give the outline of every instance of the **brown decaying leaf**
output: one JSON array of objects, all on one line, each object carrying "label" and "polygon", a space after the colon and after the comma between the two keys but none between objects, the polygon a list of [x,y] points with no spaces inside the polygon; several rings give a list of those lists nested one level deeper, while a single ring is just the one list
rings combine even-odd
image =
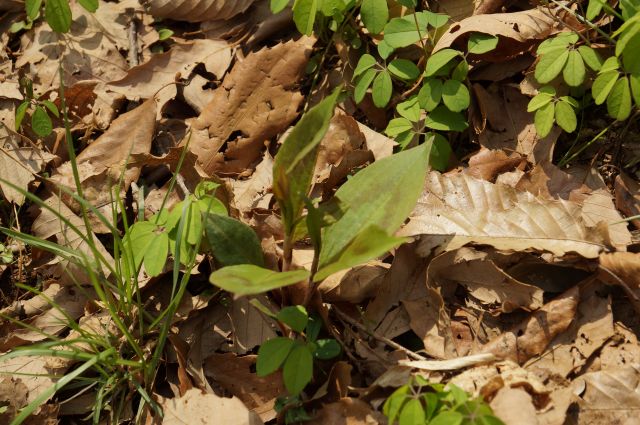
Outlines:
[{"label": "brown decaying leaf", "polygon": [[365,264],[340,272],[334,274],[322,281],[318,288],[322,295],[323,301],[332,303],[343,302],[348,302],[357,304],[368,298],[372,298],[380,289],[385,276],[389,268],[388,264],[375,260]]},{"label": "brown decaying leaf", "polygon": [[229,19],[245,11],[255,0],[147,0],[150,12],[154,17],[167,18],[180,21],[197,22],[201,22],[213,20],[224,20]]},{"label": "brown decaying leaf", "polygon": [[382,423],[387,419],[381,413],[376,411],[367,403],[361,400],[347,397],[340,400],[334,403],[326,404],[322,407],[315,418],[307,423],[310,425],[372,425]]},{"label": "brown decaying leaf", "polygon": [[526,392],[523,388],[519,388],[503,387],[497,392],[490,405],[493,410],[495,415],[503,421],[507,425],[538,425],[535,406],[533,404],[531,395]]},{"label": "brown decaying leaf", "polygon": [[[624,173],[620,173],[615,180],[615,203],[617,208],[627,217],[631,217],[640,215],[640,184]],[[634,225],[636,229],[640,229],[640,217],[629,221]]]},{"label": "brown decaying leaf", "polygon": [[314,40],[308,37],[303,37],[298,40],[284,43],[249,54],[245,59],[237,63],[225,78],[222,86],[216,89],[212,100],[203,111],[194,124],[195,129],[208,129],[208,138],[191,140],[190,148],[198,157],[199,162],[205,172],[210,175],[214,173],[239,174],[252,165],[260,156],[265,143],[284,130],[294,120],[298,113],[297,109],[303,97],[297,90],[297,84],[304,71]]},{"label": "brown decaying leaf", "polygon": [[473,155],[469,160],[469,166],[463,170],[473,177],[493,182],[500,174],[517,169],[523,168],[526,164],[526,159],[515,153],[508,155],[502,150],[492,150],[482,147],[480,151]]}]

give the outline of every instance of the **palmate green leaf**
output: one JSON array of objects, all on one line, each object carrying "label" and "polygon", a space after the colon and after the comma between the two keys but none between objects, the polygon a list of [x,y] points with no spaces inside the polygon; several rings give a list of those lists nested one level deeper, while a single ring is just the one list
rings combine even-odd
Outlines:
[{"label": "palmate green leaf", "polygon": [[540,93],[532,98],[530,102],[528,103],[527,112],[533,112],[550,103],[553,99],[553,95],[546,93]]},{"label": "palmate green leaf", "polygon": [[437,29],[442,27],[448,23],[450,16],[445,14],[438,13],[434,13],[430,11],[424,11],[420,12],[417,12],[418,20],[420,22],[426,21],[430,26]]},{"label": "palmate green leaf", "polygon": [[368,89],[376,76],[376,70],[372,69],[369,69],[364,72],[362,76],[358,81],[354,89],[354,99],[356,103],[360,103],[364,98],[366,94]]},{"label": "palmate green leaf", "polygon": [[[394,49],[409,46],[418,42],[427,35],[427,21],[425,16],[420,13],[412,14],[399,18],[393,18],[384,26],[384,41]],[[418,21],[418,25],[416,27],[416,20]]]},{"label": "palmate green leaf", "polygon": [[440,103],[442,99],[443,83],[440,79],[432,78],[428,78],[424,80],[423,85],[418,94],[418,98],[420,106],[427,111],[431,111],[435,109]]},{"label": "palmate green leaf", "polygon": [[205,214],[204,227],[206,238],[216,260],[223,266],[228,266],[240,264],[252,264],[260,266],[264,265],[262,249],[260,241],[252,228],[239,221],[227,216],[215,214]]},{"label": "palmate green leaf", "polygon": [[394,424],[397,417],[401,410],[405,404],[409,399],[409,385],[403,385],[397,389],[388,397],[383,406],[383,412],[387,418],[390,424]]},{"label": "palmate green leaf", "polygon": [[292,235],[297,221],[301,215],[304,205],[304,201],[308,193],[317,157],[318,147],[329,125],[341,88],[339,87],[329,96],[305,113],[286,139],[276,155],[273,170],[273,193],[281,209],[281,214],[286,234]]},{"label": "palmate green leaf", "polygon": [[335,357],[339,355],[341,351],[341,347],[339,343],[334,339],[322,339],[316,341],[317,348],[314,352],[314,357],[321,360],[327,360]]},{"label": "palmate green leaf", "polygon": [[390,137],[394,137],[400,134],[413,129],[413,124],[407,118],[401,117],[403,118],[395,118],[390,121],[386,129],[385,128],[385,133]]},{"label": "palmate green leaf", "polygon": [[270,3],[270,9],[273,14],[276,14],[284,10],[289,3],[289,0],[271,0]]},{"label": "palmate green leaf", "polygon": [[461,52],[453,49],[443,49],[431,55],[427,61],[425,69],[425,76],[428,77],[435,75],[438,71],[448,64],[451,60],[457,57],[461,56]]},{"label": "palmate green leaf", "polygon": [[413,62],[406,59],[395,59],[388,64],[388,68],[389,72],[399,78],[406,80],[414,80],[419,76],[420,72],[418,68]]},{"label": "palmate green leaf", "polygon": [[370,54],[363,54],[360,58],[356,67],[353,75],[354,79],[372,67],[377,63],[376,59]]},{"label": "palmate green leaf", "polygon": [[388,103],[390,101],[393,89],[392,81],[390,76],[388,72],[383,71],[379,73],[376,77],[373,82],[372,89],[372,96],[375,107],[381,108],[385,107]]},{"label": "palmate green leaf", "polygon": [[55,31],[61,33],[65,33],[70,30],[72,19],[71,11],[68,0],[47,0],[45,6],[45,18],[50,27]]},{"label": "palmate green leaf", "polygon": [[86,10],[91,13],[92,13],[96,12],[99,6],[99,0],[78,0],[78,3]]},{"label": "palmate green leaf", "polygon": [[396,110],[399,115],[407,119],[412,122],[418,122],[420,119],[421,112],[419,103],[417,95],[413,95],[405,101],[400,103],[396,106]]},{"label": "palmate green leaf", "polygon": [[277,337],[268,340],[261,345],[259,349],[256,364],[256,372],[258,376],[263,377],[268,375],[278,370],[284,362],[295,344],[295,341],[289,338],[283,337]]},{"label": "palmate green leaf", "polygon": [[458,80],[448,80],[444,82],[442,93],[442,99],[444,103],[451,111],[458,112],[462,111],[468,108],[470,103],[470,95],[467,87]]},{"label": "palmate green leaf", "polygon": [[585,63],[588,67],[595,71],[599,71],[601,69],[603,61],[599,54],[592,48],[586,45],[578,46],[578,51]]},{"label": "palmate green leaf", "polygon": [[468,52],[474,54],[481,54],[486,53],[496,48],[499,40],[498,37],[490,34],[478,33],[472,33],[468,41]]},{"label": "palmate green leaf", "polygon": [[539,137],[542,138],[547,136],[550,132],[553,126],[554,120],[555,106],[552,102],[547,104],[536,111],[534,119],[534,124]]},{"label": "palmate green leaf", "polygon": [[363,23],[369,32],[376,34],[380,33],[383,29],[389,18],[389,12],[387,2],[386,0],[363,0],[361,5],[360,12]]},{"label": "palmate green leaf", "polygon": [[245,264],[224,267],[212,273],[209,280],[213,284],[229,292],[233,293],[237,296],[248,295],[255,295],[275,289],[291,285],[302,281],[308,278],[309,272],[305,270],[299,270],[283,272],[277,272],[253,265]]},{"label": "palmate green leaf", "polygon": [[52,122],[45,109],[40,106],[37,106],[34,111],[31,117],[31,125],[33,130],[37,135],[41,137],[45,137],[52,133]]},{"label": "palmate green leaf", "polygon": [[607,98],[607,109],[611,117],[619,121],[622,121],[628,118],[631,112],[631,93],[628,78],[624,76],[617,80]]},{"label": "palmate green leaf", "polygon": [[594,101],[597,105],[604,103],[611,90],[618,79],[620,73],[616,70],[601,72],[595,80],[592,86],[592,93]]},{"label": "palmate green leaf", "polygon": [[419,399],[410,399],[404,406],[401,411],[399,416],[398,421],[400,425],[424,425],[426,420],[425,413],[423,406]]},{"label": "palmate green leaf", "polygon": [[27,99],[20,104],[16,110],[15,123],[15,131],[19,131],[21,125],[30,103]]},{"label": "palmate green leaf", "polygon": [[295,0],[293,7],[293,20],[298,30],[303,34],[308,35],[312,34],[316,16],[318,9],[318,0]]},{"label": "palmate green leaf", "polygon": [[584,62],[582,57],[576,49],[569,51],[567,60],[563,70],[563,77],[566,83],[571,87],[577,87],[581,85],[584,81],[586,74],[586,70]]},{"label": "palmate green leaf", "polygon": [[549,51],[542,55],[536,67],[534,75],[537,81],[542,84],[546,84],[556,78],[562,71],[569,57],[569,51],[564,48],[561,48]]},{"label": "palmate green leaf", "polygon": [[42,0],[26,0],[25,3],[25,9],[27,16],[29,20],[33,21],[37,18],[40,11],[40,9],[42,5]]},{"label": "palmate green leaf", "polygon": [[394,49],[395,48],[391,47],[384,39],[378,43],[377,48],[379,54],[381,58],[385,60],[393,53]]},{"label": "palmate green leaf", "polygon": [[428,165],[429,151],[430,146],[424,144],[377,161],[357,173],[339,188],[335,195],[344,212],[343,216],[323,231],[323,246],[320,254],[319,263],[320,268],[327,266],[339,258],[343,251],[364,230],[372,226],[376,226],[388,234],[395,232],[413,209],[421,192]]},{"label": "palmate green leaf", "polygon": [[555,120],[558,125],[566,132],[570,133],[576,130],[577,124],[577,119],[574,108],[570,104],[566,102],[560,101],[555,104]]},{"label": "palmate green leaf", "polygon": [[449,164],[449,160],[452,153],[452,150],[450,145],[446,138],[440,134],[436,133],[431,133],[427,138],[425,143],[432,143],[430,159],[430,165],[435,169],[442,172],[446,170]]},{"label": "palmate green leaf", "polygon": [[307,324],[309,316],[304,306],[300,305],[296,305],[294,306],[289,306],[285,307],[279,311],[276,315],[276,317],[279,321],[284,323],[292,329],[297,332],[303,332]]},{"label": "palmate green leaf", "polygon": [[313,355],[307,345],[296,345],[291,351],[285,361],[283,369],[283,381],[288,392],[292,395],[298,395],[311,380],[313,373]]},{"label": "palmate green leaf", "polygon": [[463,115],[457,112],[450,111],[449,109],[442,105],[437,107],[427,115],[425,122],[425,126],[434,130],[451,131],[464,131],[468,126],[468,125]]},{"label": "palmate green leaf", "polygon": [[469,71],[469,65],[467,61],[463,59],[453,70],[451,74],[451,78],[462,82],[466,79]]}]

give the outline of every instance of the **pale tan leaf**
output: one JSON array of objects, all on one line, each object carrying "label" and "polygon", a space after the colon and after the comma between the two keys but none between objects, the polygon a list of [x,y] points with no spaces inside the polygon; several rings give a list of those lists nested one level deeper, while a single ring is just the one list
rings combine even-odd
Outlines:
[{"label": "pale tan leaf", "polygon": [[[247,297],[235,299],[232,305],[230,313],[231,323],[233,331],[233,352],[240,354],[245,354],[261,344],[267,340],[276,336],[272,323],[264,315],[251,305]],[[270,303],[266,295],[260,295],[256,297],[263,305],[269,305]]]},{"label": "pale tan leaf", "polygon": [[245,11],[256,0],[146,0],[150,8],[150,12],[154,17],[167,18],[180,21],[197,22],[201,22],[213,20],[225,20],[230,18]]},{"label": "pale tan leaf", "polygon": [[431,371],[449,371],[461,369],[495,361],[497,358],[492,353],[482,353],[459,357],[453,359],[447,360],[403,360],[398,363],[401,365],[422,370]]},{"label": "pale tan leaf", "polygon": [[[620,173],[616,178],[615,183],[615,202],[616,206],[625,216],[630,217],[640,216],[640,183],[634,180],[624,173]],[[631,220],[636,229],[640,229],[640,218]]]},{"label": "pale tan leaf", "polygon": [[268,208],[272,195],[270,192],[273,182],[273,157],[266,151],[262,160],[256,167],[252,175],[245,180],[235,179],[231,180],[234,196],[234,205],[243,215],[249,212],[254,208],[259,207]]},{"label": "pale tan leaf", "polygon": [[540,199],[527,192],[518,192],[510,187],[473,178],[464,174],[443,175],[433,171],[427,176],[425,189],[410,217],[410,221],[399,233],[405,236],[423,235],[420,250],[425,256],[433,247],[441,245],[445,250],[453,250],[471,242],[491,245],[498,249],[517,251],[531,249],[550,252],[560,256],[570,252],[575,252],[587,258],[595,258],[604,249],[607,238],[604,229],[587,227],[581,216],[581,206],[568,201]]},{"label": "pale tan leaf", "polygon": [[385,423],[386,419],[380,412],[373,410],[370,404],[358,399],[345,397],[336,402],[324,405],[315,418],[307,423],[310,425],[376,425],[381,423]]},{"label": "pale tan leaf", "polygon": [[387,137],[382,134],[375,131],[358,121],[358,126],[360,130],[364,135],[366,139],[367,148],[373,153],[375,160],[379,160],[385,157],[392,155],[393,149],[397,144],[394,140]]},{"label": "pale tan leaf", "polygon": [[526,164],[526,160],[515,152],[508,156],[503,150],[493,150],[482,147],[480,151],[473,155],[469,160],[469,166],[464,171],[473,177],[489,181],[495,182],[497,177],[501,174],[519,168],[523,168]]},{"label": "pale tan leaf", "polygon": [[516,388],[504,387],[497,392],[490,405],[493,410],[495,415],[507,425],[538,425],[538,421],[536,417],[536,410],[533,404],[531,396],[522,388]]},{"label": "pale tan leaf", "polygon": [[47,357],[39,356],[22,356],[5,359],[0,359],[0,378],[5,378],[10,377],[16,379],[20,379],[26,386],[28,390],[27,402],[32,402],[58,380],[53,376],[57,371],[47,368]]}]

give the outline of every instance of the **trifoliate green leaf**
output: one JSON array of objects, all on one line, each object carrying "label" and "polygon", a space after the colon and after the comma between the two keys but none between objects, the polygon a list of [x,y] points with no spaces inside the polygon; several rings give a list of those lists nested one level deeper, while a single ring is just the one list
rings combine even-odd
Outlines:
[{"label": "trifoliate green leaf", "polygon": [[577,126],[577,119],[574,108],[565,102],[560,101],[555,104],[555,120],[558,125],[566,132],[570,133],[574,131]]},{"label": "trifoliate green leaf", "polygon": [[599,54],[592,48],[583,44],[582,46],[579,46],[577,50],[582,57],[586,65],[591,69],[595,71],[599,71],[601,69],[603,61]]},{"label": "trifoliate green leaf", "polygon": [[629,86],[628,77],[624,76],[616,81],[607,98],[607,109],[611,117],[619,121],[622,121],[628,118],[631,112],[631,92]]},{"label": "trifoliate green leaf", "polygon": [[394,75],[399,78],[406,80],[412,80],[416,79],[420,75],[420,71],[416,65],[412,61],[405,59],[395,59],[388,64],[388,70]]},{"label": "trifoliate green leaf", "polygon": [[537,110],[535,114],[534,121],[535,127],[539,137],[542,138],[546,137],[550,132],[553,126],[554,120],[555,106],[553,103],[549,103]]},{"label": "trifoliate green leaf", "polygon": [[581,85],[584,81],[586,74],[586,70],[584,62],[580,53],[576,50],[569,51],[567,60],[563,70],[563,77],[566,83],[571,87],[577,87]]},{"label": "trifoliate green leaf", "polygon": [[385,107],[388,103],[391,97],[393,88],[391,78],[388,72],[380,72],[376,77],[373,82],[372,89],[372,95],[373,101],[375,106],[381,108]]},{"label": "trifoliate green leaf", "polygon": [[551,81],[557,77],[563,69],[569,57],[569,51],[564,48],[560,48],[547,52],[541,56],[535,70],[535,77],[538,82],[542,84],[545,84]]},{"label": "trifoliate green leaf", "polygon": [[419,103],[421,107],[427,111],[431,111],[437,107],[440,103],[442,98],[443,84],[440,79],[432,78],[425,79],[422,87],[419,92],[418,97]]},{"label": "trifoliate green leaf", "polygon": [[618,79],[619,73],[616,69],[611,71],[601,72],[595,80],[592,86],[592,93],[594,100],[597,105],[604,103],[611,90]]},{"label": "trifoliate green leaf", "polygon": [[365,72],[368,69],[372,68],[377,62],[373,56],[369,54],[365,54],[360,57],[353,74],[354,79]]},{"label": "trifoliate green leaf", "polygon": [[356,103],[360,103],[364,98],[366,94],[368,89],[373,81],[376,75],[376,70],[372,69],[367,69],[358,81],[354,89],[354,99]]},{"label": "trifoliate green leaf", "polygon": [[533,98],[532,98],[527,107],[527,112],[533,112],[548,104],[553,100],[553,96],[549,94],[544,93],[540,93]]},{"label": "trifoliate green leaf", "polygon": [[474,54],[482,54],[490,51],[496,48],[499,40],[497,36],[481,33],[474,33],[469,37],[468,44],[468,52]]},{"label": "trifoliate green leaf", "polygon": [[461,52],[453,49],[443,49],[430,56],[426,63],[425,72],[425,76],[428,77],[435,75],[438,71],[446,65],[453,59],[457,57],[461,56]]},{"label": "trifoliate green leaf", "polygon": [[451,111],[460,112],[468,108],[470,103],[470,95],[467,87],[458,80],[446,80],[443,86],[442,97],[444,103]]}]

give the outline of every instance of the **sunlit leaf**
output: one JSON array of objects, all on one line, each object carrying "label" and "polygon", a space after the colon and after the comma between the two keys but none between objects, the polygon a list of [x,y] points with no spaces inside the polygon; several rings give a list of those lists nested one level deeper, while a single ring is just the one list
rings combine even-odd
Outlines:
[{"label": "sunlit leaf", "polygon": [[625,75],[615,82],[607,98],[607,109],[611,117],[619,121],[622,121],[628,118],[631,112],[631,93],[628,78]]},{"label": "sunlit leaf", "polygon": [[425,72],[425,76],[429,77],[434,75],[454,58],[461,56],[461,52],[451,49],[443,49],[430,56],[426,63]]},{"label": "sunlit leaf", "polygon": [[555,104],[555,120],[558,125],[566,132],[570,133],[576,130],[577,124],[577,118],[574,110],[572,106],[565,102],[560,101]]},{"label": "sunlit leaf", "polygon": [[303,34],[308,35],[312,34],[318,7],[318,0],[295,0],[293,7],[293,19],[298,30]]},{"label": "sunlit leaf", "polygon": [[419,76],[420,72],[418,68],[413,62],[406,59],[395,59],[388,64],[388,70],[394,75],[399,78],[406,80],[414,80]]},{"label": "sunlit leaf", "polygon": [[376,76],[376,70],[372,69],[369,69],[364,72],[362,76],[358,81],[354,89],[354,99],[356,103],[360,103],[364,98],[366,94],[368,89]]},{"label": "sunlit leaf", "polygon": [[380,33],[383,29],[389,18],[389,12],[387,2],[386,0],[363,0],[360,9],[361,18],[363,23],[369,32],[376,34]]},{"label": "sunlit leaf", "polygon": [[283,337],[276,337],[262,343],[258,351],[258,355],[256,363],[256,372],[258,376],[265,376],[274,372],[280,368],[291,351],[295,343],[295,341],[289,338]]},{"label": "sunlit leaf", "polygon": [[61,33],[65,33],[70,30],[72,19],[71,11],[68,0],[47,0],[45,4],[45,18],[47,22],[54,31]]},{"label": "sunlit leaf", "polygon": [[535,127],[539,137],[546,137],[550,132],[553,126],[554,120],[555,107],[553,103],[548,103],[548,104],[538,109],[535,114],[534,121]]},{"label": "sunlit leaf", "polygon": [[313,356],[307,345],[297,345],[290,352],[285,362],[283,369],[283,381],[288,392],[292,395],[298,395],[311,380],[313,372]]},{"label": "sunlit leaf", "polygon": [[548,83],[557,77],[562,71],[569,57],[569,51],[564,48],[554,50],[550,51],[541,56],[535,70],[535,77],[538,82],[542,84]]},{"label": "sunlit leaf", "polygon": [[444,103],[451,111],[458,112],[462,111],[468,108],[470,103],[470,95],[467,87],[458,80],[446,80],[443,86],[442,95],[442,99]]},{"label": "sunlit leaf", "polygon": [[354,78],[357,77],[367,70],[374,66],[377,62],[373,56],[368,54],[363,54],[360,58],[356,67],[353,74]]},{"label": "sunlit leaf", "polygon": [[490,51],[496,48],[499,40],[498,37],[490,34],[478,33],[474,33],[469,37],[468,44],[468,52],[475,54],[482,54]]},{"label": "sunlit leaf", "polygon": [[569,52],[567,60],[563,70],[563,77],[565,81],[569,86],[573,87],[577,87],[583,83],[586,75],[586,70],[584,62],[582,57],[577,50],[571,50]]},{"label": "sunlit leaf", "polygon": [[427,111],[431,111],[439,105],[442,98],[443,84],[440,79],[433,78],[425,79],[422,87],[419,92],[418,97],[420,106]]},{"label": "sunlit leaf", "polygon": [[253,265],[245,264],[224,267],[212,273],[209,280],[213,284],[238,296],[247,295],[254,295],[297,283],[306,279],[309,274],[306,270],[299,270],[284,272],[277,272]]},{"label": "sunlit leaf", "polygon": [[382,108],[386,106],[391,98],[393,87],[391,78],[388,72],[380,72],[376,77],[373,82],[372,89],[372,95],[373,101],[375,106]]},{"label": "sunlit leaf", "polygon": [[454,112],[443,106],[438,106],[428,114],[425,120],[425,125],[429,128],[436,130],[451,131],[464,131],[468,126],[468,125],[463,115],[457,112]]}]

